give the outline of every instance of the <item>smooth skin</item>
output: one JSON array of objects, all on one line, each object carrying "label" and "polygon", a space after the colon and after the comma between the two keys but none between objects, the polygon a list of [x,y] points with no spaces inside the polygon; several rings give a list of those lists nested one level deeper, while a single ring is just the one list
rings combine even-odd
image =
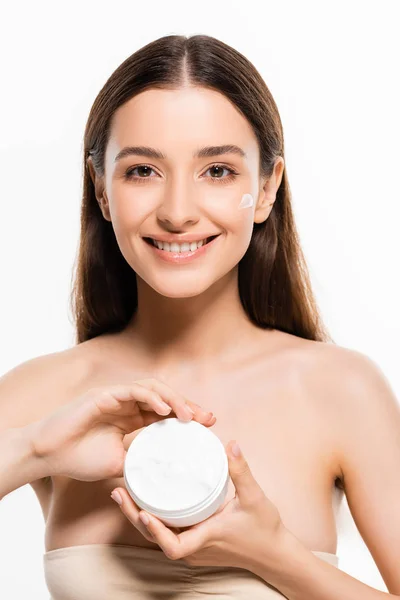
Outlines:
[{"label": "smooth skin", "polygon": [[[127,353],[139,354],[155,372],[166,375],[179,370],[210,375],[218,361],[245,361],[260,334],[248,320],[240,301],[237,283],[237,265],[249,245],[254,224],[265,221],[270,215],[282,177],[284,165],[282,157],[277,158],[271,179],[261,179],[258,170],[259,155],[257,141],[248,122],[224,96],[214,91],[189,86],[176,90],[148,90],[132,99],[117,111],[106,153],[105,177],[98,178],[88,162],[96,190],[96,195],[104,217],[111,221],[122,253],[137,274],[139,309],[121,337]],[[387,586],[400,593],[400,517],[394,506],[400,506],[400,410],[392,390],[377,366],[368,358],[344,349],[327,350],[323,346],[317,354],[311,378],[303,372],[298,382],[314,398],[321,394],[332,403],[317,407],[325,416],[324,426],[337,435],[334,450],[353,516],[371,551]],[[184,267],[169,266],[157,259],[141,238],[162,232],[222,232],[213,254]],[[239,174],[232,182],[225,184],[208,181],[207,170],[213,161],[192,158],[195,150],[204,145],[234,142],[246,151],[246,158],[235,155],[218,156],[217,160],[235,168]],[[115,163],[115,157],[122,148],[130,145],[150,146],[161,150],[167,158],[129,156]],[[124,178],[127,169],[143,163],[150,166],[150,180],[140,182]],[[256,201],[248,210],[237,210],[237,200],[249,192]],[[304,344],[298,355],[298,364],[309,364],[310,345]],[[275,332],[265,334],[265,347],[271,350],[277,345]],[[371,431],[370,419],[382,428],[384,436]],[[243,439],[250,435],[243,424]],[[370,444],[374,436],[379,438],[379,444]],[[310,424],[310,437],[317,435]],[[136,169],[137,177],[144,173]],[[328,390],[332,378],[333,388]]]},{"label": "smooth skin", "polygon": [[[145,377],[157,378],[218,417],[212,430],[225,444],[237,440],[254,477],[271,503],[278,509],[286,530],[297,537],[308,561],[309,549],[335,552],[337,540],[332,498],[336,481],[341,481],[357,526],[391,592],[400,594],[400,518],[400,418],[397,400],[380,369],[368,357],[349,349],[303,339],[277,330],[262,330],[249,321],[241,304],[237,286],[237,264],[248,248],[254,223],[263,222],[270,214],[282,176],[284,159],[277,159],[272,177],[266,181],[259,177],[257,140],[247,121],[225,97],[214,91],[189,87],[176,90],[147,90],[117,110],[106,154],[105,178],[97,176],[88,161],[102,215],[112,223],[122,254],[137,274],[139,310],[123,332],[98,337],[70,349],[20,365],[0,380],[0,422],[13,428],[38,419],[93,387],[125,383]],[[135,526],[126,527],[126,516],[109,497],[114,488],[126,493],[119,478],[86,483],[55,475],[48,486],[41,481],[34,483],[46,520],[46,550],[80,544],[83,521],[87,543],[114,543],[159,548],[158,542],[150,543]],[[212,253],[183,267],[161,262],[142,237],[166,232],[221,233]],[[193,153],[202,146],[227,144],[242,146],[248,156],[228,155],[193,159]],[[115,163],[116,156],[124,146],[158,147],[167,158],[129,156]],[[215,162],[236,168],[239,176],[228,183],[216,182]],[[146,178],[145,184],[126,178],[127,170],[146,164],[153,170],[135,168],[135,175]],[[252,193],[254,206],[240,211],[237,207],[244,193]],[[233,484],[228,492],[227,503],[236,495]],[[125,448],[129,447],[129,435],[124,438]],[[335,584],[327,586],[335,593]]]},{"label": "smooth skin", "polygon": [[194,403],[187,400],[164,383],[153,379],[144,379],[133,382],[129,385],[117,385],[91,389],[74,400],[65,404],[47,416],[24,427],[8,429],[0,433],[0,453],[3,458],[0,467],[0,499],[25,483],[32,481],[35,476],[61,476],[82,481],[95,481],[122,476],[126,452],[124,438],[129,434],[132,440],[147,425],[166,418],[176,417],[185,421],[195,420],[207,427],[215,423],[215,416]]},{"label": "smooth skin", "polygon": [[[106,152],[104,177],[96,177],[89,157],[88,166],[95,183],[96,195],[105,219],[111,221],[121,252],[137,275],[139,309],[124,332],[125,342],[160,372],[185,368],[197,368],[210,365],[216,358],[239,358],[243,344],[254,345],[254,336],[261,333],[247,318],[239,298],[237,280],[238,263],[247,250],[255,223],[261,223],[268,218],[283,175],[284,162],[282,156],[276,159],[274,171],[269,180],[260,179],[258,143],[250,125],[222,95],[213,91],[190,87],[177,90],[148,90],[136,96],[117,110]],[[159,259],[143,239],[153,233],[221,233],[212,253],[185,265],[170,265]],[[234,153],[205,158],[191,158],[199,147],[232,142],[246,151],[246,159]],[[157,159],[141,156],[128,156],[116,162],[116,157],[123,147],[132,146],[148,146],[162,150],[167,158]],[[217,162],[239,173],[233,181],[223,182],[229,174],[226,169],[216,178],[214,166]],[[244,193],[250,193],[257,201],[254,206],[245,210],[237,210]],[[126,172],[140,166],[133,172],[141,181],[126,179]],[[240,347],[234,342],[241,337]]]}]

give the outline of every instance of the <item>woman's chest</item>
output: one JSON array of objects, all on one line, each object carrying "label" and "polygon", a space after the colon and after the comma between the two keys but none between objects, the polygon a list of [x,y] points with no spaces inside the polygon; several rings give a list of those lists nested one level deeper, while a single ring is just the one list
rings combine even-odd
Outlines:
[{"label": "woman's chest", "polygon": [[[307,396],[303,388],[273,377],[263,377],[255,370],[250,377],[244,378],[234,373],[207,382],[192,376],[188,378],[170,377],[164,380],[171,388],[215,414],[217,421],[211,429],[225,446],[232,439],[238,441],[254,476],[270,500],[277,506],[285,525],[310,549],[336,552],[336,534],[333,495],[337,493],[334,484],[337,467],[335,463],[335,439],[323,417],[319,402]],[[123,477],[95,482],[84,482],[62,477],[53,477],[50,508],[47,516],[45,542],[46,550],[81,544],[100,543],[112,543],[151,547],[158,547],[146,540],[124,516],[109,496],[116,486],[124,486]],[[144,373],[113,373],[102,371],[86,383],[86,388],[94,386],[141,379]],[[230,480],[226,503],[235,495],[234,486]],[[129,445],[129,436],[125,440]]]}]

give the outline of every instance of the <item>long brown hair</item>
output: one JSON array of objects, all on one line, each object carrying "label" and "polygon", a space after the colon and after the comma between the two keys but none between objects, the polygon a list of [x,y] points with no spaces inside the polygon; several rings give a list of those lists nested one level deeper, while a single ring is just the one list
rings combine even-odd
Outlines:
[{"label": "long brown hair", "polygon": [[[276,104],[262,77],[248,59],[239,52],[216,38],[205,35],[168,35],[149,43],[131,55],[114,71],[96,97],[89,115],[84,134],[84,171],[80,237],[75,276],[70,299],[76,326],[76,344],[105,333],[120,331],[126,326],[137,308],[136,274],[121,254],[111,223],[104,218],[96,198],[94,186],[86,160],[91,156],[96,173],[104,176],[104,158],[114,112],[129,99],[149,88],[175,89],[188,84],[214,89],[225,95],[240,110],[251,126],[258,140],[260,152],[260,176],[271,176],[276,158],[284,155],[284,139],[282,125]],[[266,221],[254,224],[252,236],[248,249],[238,264],[238,280],[240,299],[249,318],[261,328],[281,330],[306,339],[328,342],[332,341],[321,319],[311,287],[308,271],[297,233],[291,205],[291,194],[285,166],[274,205]]]}]

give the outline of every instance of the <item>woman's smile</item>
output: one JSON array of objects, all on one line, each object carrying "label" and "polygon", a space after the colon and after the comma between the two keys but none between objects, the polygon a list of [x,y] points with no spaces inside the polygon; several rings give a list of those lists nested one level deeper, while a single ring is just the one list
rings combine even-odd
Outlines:
[{"label": "woman's smile", "polygon": [[181,264],[185,264],[198,257],[203,256],[216,245],[217,241],[221,236],[221,234],[211,237],[208,242],[198,247],[194,250],[185,251],[181,252],[168,249],[169,244],[166,249],[161,249],[155,245],[155,242],[150,238],[144,238],[144,240],[147,244],[154,252],[156,256],[169,263]]}]

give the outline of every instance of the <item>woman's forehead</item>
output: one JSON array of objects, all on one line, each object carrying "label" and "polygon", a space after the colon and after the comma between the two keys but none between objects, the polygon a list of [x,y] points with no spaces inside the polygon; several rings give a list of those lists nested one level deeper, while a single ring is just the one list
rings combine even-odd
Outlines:
[{"label": "woman's forehead", "polygon": [[[176,141],[189,142],[193,149],[200,145],[205,145],[213,141],[236,144],[242,146],[256,141],[253,131],[249,123],[232,103],[222,94],[213,90],[192,87],[174,90],[154,89],[147,90],[130,99],[115,112],[112,122],[112,135],[121,147],[129,144],[134,132],[135,136],[135,145],[142,136],[148,145],[158,146],[163,142]],[[149,144],[149,139],[154,137],[153,143]]]}]

